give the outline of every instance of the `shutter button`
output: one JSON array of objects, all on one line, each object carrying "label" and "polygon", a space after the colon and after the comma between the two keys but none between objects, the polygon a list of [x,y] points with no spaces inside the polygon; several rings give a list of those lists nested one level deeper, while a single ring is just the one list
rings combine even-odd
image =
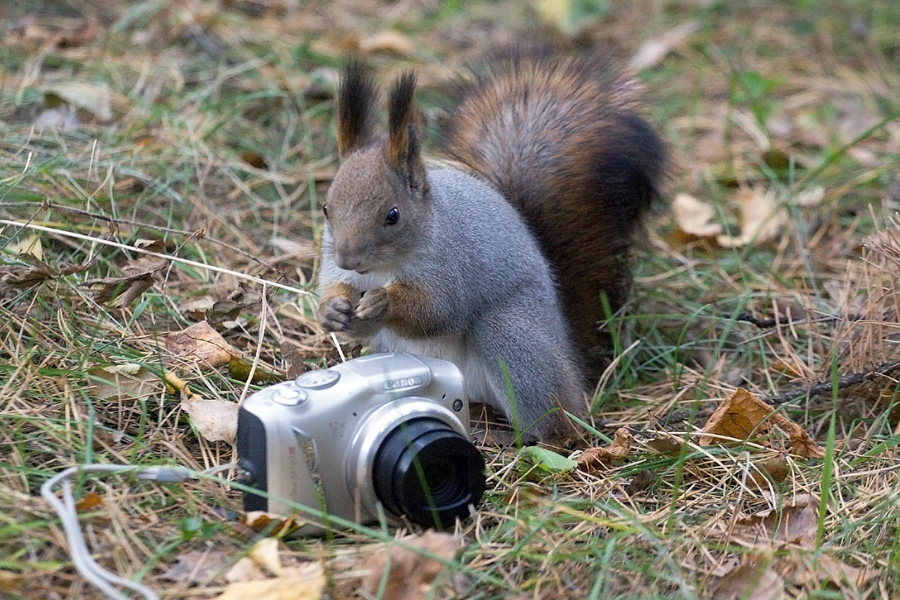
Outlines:
[{"label": "shutter button", "polygon": [[282,405],[290,406],[297,405],[307,400],[307,394],[294,388],[283,388],[276,391],[271,400]]}]

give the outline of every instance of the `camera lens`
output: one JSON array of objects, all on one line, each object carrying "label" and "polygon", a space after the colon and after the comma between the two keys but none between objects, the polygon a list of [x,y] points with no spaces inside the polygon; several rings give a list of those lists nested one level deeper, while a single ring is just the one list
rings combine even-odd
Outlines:
[{"label": "camera lens", "polygon": [[427,527],[445,527],[453,523],[455,519],[468,516],[468,505],[479,503],[485,488],[484,461],[477,449],[465,438],[442,421],[432,418],[417,418],[400,424],[385,438],[375,456],[373,475],[376,494],[387,510],[396,515],[404,515],[414,523]]}]

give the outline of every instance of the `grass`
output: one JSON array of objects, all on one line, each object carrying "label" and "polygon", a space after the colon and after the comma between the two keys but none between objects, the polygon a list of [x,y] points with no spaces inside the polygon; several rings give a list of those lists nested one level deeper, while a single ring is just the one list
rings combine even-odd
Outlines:
[{"label": "grass", "polygon": [[[687,192],[712,204],[727,229],[740,228],[736,186],[775,188],[790,215],[776,239],[731,250],[683,238],[665,206],[654,216],[635,256],[636,287],[629,312],[610,321],[621,356],[598,390],[594,426],[604,438],[628,426],[639,447],[604,472],[530,473],[513,451],[488,444],[489,488],[479,516],[459,529],[463,544],[433,597],[510,598],[739,597],[752,586],[733,574],[747,564],[752,581],[778,576],[780,597],[892,598],[900,595],[900,548],[895,336],[898,322],[898,189],[900,54],[893,26],[900,18],[895,2],[820,2],[578,4],[600,16],[579,22],[581,40],[597,40],[627,58],[641,42],[691,18],[700,24],[691,40],[639,75],[652,99],[646,113],[668,140],[673,158],[670,193]],[[0,217],[8,222],[0,232],[0,520],[0,597],[95,598],[99,594],[76,575],[57,519],[37,494],[42,483],[60,469],[79,463],[180,464],[199,471],[232,460],[231,444],[204,441],[181,409],[179,394],[158,383],[162,373],[175,372],[203,398],[237,400],[265,383],[246,384],[246,370],[204,367],[166,349],[164,334],[196,323],[202,300],[206,317],[250,366],[279,373],[333,363],[340,355],[311,319],[318,209],[337,164],[330,87],[336,65],[367,35],[392,28],[413,42],[399,57],[389,47],[368,56],[385,78],[410,65],[419,69],[426,112],[433,116],[444,78],[527,17],[518,2],[501,9],[466,3],[384,3],[373,0],[297,4],[273,0],[232,2],[212,11],[206,4],[151,1],[128,5],[99,0],[86,5],[25,2],[0,10]],[[98,562],[175,598],[212,598],[223,590],[222,571],[248,553],[260,535],[230,518],[240,507],[240,492],[211,478],[172,487],[119,476],[79,481],[78,498],[97,494],[102,504],[85,510],[81,521]],[[738,386],[779,402],[777,409],[813,435],[826,450],[826,460],[802,459],[752,443],[736,447],[699,446],[693,437],[718,403]],[[286,539],[283,559],[291,564],[322,561],[331,598],[351,597],[360,585],[360,565],[395,534],[362,529],[332,539]],[[35,127],[44,112],[60,103],[59,87],[71,82],[108,85],[112,118],[106,123],[82,107],[74,130]],[[97,301],[97,292],[124,286],[141,240],[158,240],[171,261],[143,278],[148,287],[130,302]],[[140,364],[157,384],[135,395],[97,397],[96,366]],[[222,554],[216,570],[196,584],[164,574],[191,551]],[[759,525],[752,516],[771,509],[781,523],[796,522],[795,500],[811,494],[815,520],[799,532]],[[794,201],[805,188],[824,187],[824,199],[813,208]],[[46,268],[20,253],[37,236]],[[833,575],[835,565],[880,573],[882,577]],[[651,449],[658,438],[675,439],[669,453]],[[764,465],[778,458],[785,473],[773,477]],[[763,328],[742,316],[775,321]],[[806,394],[818,382],[827,393]]]}]

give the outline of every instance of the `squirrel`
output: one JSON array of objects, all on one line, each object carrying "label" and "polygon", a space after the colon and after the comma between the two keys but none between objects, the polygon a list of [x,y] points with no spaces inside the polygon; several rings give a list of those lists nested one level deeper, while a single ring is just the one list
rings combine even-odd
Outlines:
[{"label": "squirrel", "polygon": [[446,161],[426,162],[422,154],[422,118],[414,103],[416,75],[408,71],[399,76],[389,94],[387,134],[378,131],[375,112],[379,93],[371,72],[355,60],[344,69],[337,94],[337,140],[340,165],[326,196],[316,317],[322,329],[369,341],[373,351],[407,351],[454,361],[464,374],[468,398],[494,407],[525,437],[553,443],[570,440],[577,432],[564,412],[583,418],[588,408],[586,381],[603,343],[598,329],[604,315],[599,293],[605,292],[614,311],[624,302],[630,278],[626,258],[633,230],[655,194],[665,158],[662,143],[651,127],[635,114],[629,81],[609,75],[588,59],[565,58],[542,52],[511,51],[487,71],[457,85],[458,105],[442,137]]}]

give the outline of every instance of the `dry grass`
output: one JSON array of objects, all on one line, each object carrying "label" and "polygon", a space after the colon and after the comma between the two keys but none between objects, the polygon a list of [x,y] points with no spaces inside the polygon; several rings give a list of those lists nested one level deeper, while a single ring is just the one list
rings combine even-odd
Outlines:
[{"label": "dry grass", "polygon": [[[629,314],[611,322],[622,355],[598,388],[595,426],[603,436],[628,426],[639,442],[628,458],[602,472],[536,476],[510,450],[487,444],[489,490],[478,518],[459,527],[464,544],[436,597],[496,598],[739,597],[755,580],[774,586],[771,597],[891,598],[900,595],[897,454],[897,329],[900,325],[900,226],[892,217],[898,202],[900,51],[893,26],[900,14],[892,2],[758,3],[619,3],[578,29],[576,44],[601,43],[626,58],[645,40],[691,18],[699,21],[698,33],[641,76],[653,100],[647,113],[669,140],[674,166],[670,187],[713,203],[728,229],[740,227],[734,193],[738,187],[776,189],[790,216],[779,236],[764,244],[728,250],[679,236],[671,215],[660,209],[636,258],[637,285]],[[160,388],[137,398],[102,399],[91,393],[91,368],[137,362],[156,374],[172,369],[203,397],[236,400],[255,388],[236,372],[204,368],[167,352],[163,336],[200,320],[194,301],[219,302],[205,315],[251,366],[277,373],[334,362],[340,354],[311,318],[318,206],[336,165],[330,93],[336,67],[348,52],[363,50],[385,78],[410,65],[422,71],[424,106],[432,116],[447,75],[528,18],[522,3],[468,6],[430,0],[310,2],[266,0],[121,4],[97,0],[80,8],[24,2],[0,9],[0,218],[29,226],[3,225],[0,241],[0,507],[0,597],[99,598],[74,572],[59,523],[37,492],[52,472],[77,463],[182,464],[198,470],[232,460],[231,445],[203,441],[181,410],[178,395]],[[211,598],[223,589],[222,571],[248,551],[257,535],[231,520],[240,494],[212,480],[167,487],[117,477],[82,481],[79,497],[96,492],[103,501],[82,523],[98,561],[176,598]],[[720,400],[740,386],[777,403],[780,411],[818,439],[827,452],[825,460],[801,459],[757,442],[735,447],[699,446],[695,435]],[[383,534],[361,531],[334,540],[298,539],[286,543],[286,562],[323,561],[333,599],[355,594],[365,558],[381,551]],[[77,110],[79,126],[67,132],[35,124],[60,96],[51,90],[72,81],[109,86],[111,118],[101,123],[94,108]],[[145,278],[148,287],[128,303],[98,300],[99,280],[119,277],[140,258],[139,240],[160,239],[172,260]],[[194,550],[221,554],[220,567],[196,585],[159,576]],[[795,203],[798,194],[819,185],[826,193],[814,208]],[[45,266],[18,254],[38,235]],[[372,50],[372,35],[387,29],[402,35]],[[659,438],[674,440],[666,454],[651,442]]]}]

